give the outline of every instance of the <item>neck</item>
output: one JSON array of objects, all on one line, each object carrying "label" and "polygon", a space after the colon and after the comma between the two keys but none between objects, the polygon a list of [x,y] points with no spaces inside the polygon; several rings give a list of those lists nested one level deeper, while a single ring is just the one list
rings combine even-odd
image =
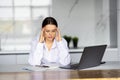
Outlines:
[{"label": "neck", "polygon": [[53,43],[53,39],[52,41],[50,40],[45,40],[46,43],[49,44]]},{"label": "neck", "polygon": [[52,41],[46,40],[45,41],[46,45],[49,51],[50,51],[51,48],[53,43],[53,39]]}]

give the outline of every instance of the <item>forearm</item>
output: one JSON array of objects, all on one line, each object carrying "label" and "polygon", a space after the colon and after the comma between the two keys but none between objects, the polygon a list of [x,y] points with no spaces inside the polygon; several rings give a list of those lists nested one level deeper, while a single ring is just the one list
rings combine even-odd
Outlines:
[{"label": "forearm", "polygon": [[41,64],[41,60],[43,56],[43,43],[38,43],[35,48],[34,46],[31,50],[29,57],[29,63],[32,65],[40,65]]},{"label": "forearm", "polygon": [[68,49],[64,43],[62,42],[64,41],[60,41],[57,45],[58,45],[59,53],[59,63],[62,65],[66,65],[70,64],[70,55],[68,51]]}]

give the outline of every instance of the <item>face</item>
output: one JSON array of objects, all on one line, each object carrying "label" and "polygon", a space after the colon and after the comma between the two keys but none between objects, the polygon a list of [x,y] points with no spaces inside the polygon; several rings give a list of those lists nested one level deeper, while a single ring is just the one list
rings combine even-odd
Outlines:
[{"label": "face", "polygon": [[44,35],[45,39],[49,41],[53,41],[56,35],[57,29],[57,27],[55,25],[49,24],[45,26],[44,29]]}]

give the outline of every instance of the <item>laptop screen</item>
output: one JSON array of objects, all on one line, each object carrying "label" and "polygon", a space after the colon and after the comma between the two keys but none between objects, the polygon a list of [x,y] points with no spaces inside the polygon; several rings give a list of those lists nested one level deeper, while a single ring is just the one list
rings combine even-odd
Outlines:
[{"label": "laptop screen", "polygon": [[102,59],[106,48],[108,46],[106,45],[96,45],[98,46],[93,46],[85,47],[82,55],[79,63],[79,67],[80,69],[85,68],[93,67],[101,64]]}]

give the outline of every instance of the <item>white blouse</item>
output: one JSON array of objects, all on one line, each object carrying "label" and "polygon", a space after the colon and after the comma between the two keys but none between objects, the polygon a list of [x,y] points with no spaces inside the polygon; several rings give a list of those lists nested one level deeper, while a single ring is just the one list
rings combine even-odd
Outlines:
[{"label": "white blouse", "polygon": [[54,38],[54,40],[53,44],[49,52],[48,49],[45,44],[46,43],[41,43],[39,42],[39,38],[37,38],[33,40],[31,47],[31,52],[30,52],[28,61],[30,65],[38,65],[52,63],[56,63],[60,65],[66,65],[70,64],[70,55],[68,51],[67,42],[66,43],[65,39],[62,38],[62,41],[57,42]]}]

